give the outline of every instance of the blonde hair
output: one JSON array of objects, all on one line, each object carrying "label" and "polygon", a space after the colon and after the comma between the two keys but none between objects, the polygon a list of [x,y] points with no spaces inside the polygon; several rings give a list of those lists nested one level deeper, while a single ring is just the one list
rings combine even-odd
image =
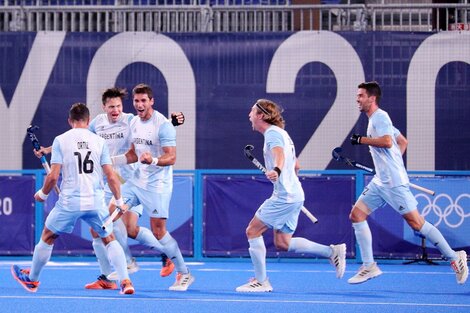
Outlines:
[{"label": "blonde hair", "polygon": [[283,109],[273,101],[265,99],[258,99],[255,104],[256,108],[257,108],[258,112],[264,114],[263,120],[268,123],[279,127],[284,129],[285,125],[285,121],[282,115]]}]

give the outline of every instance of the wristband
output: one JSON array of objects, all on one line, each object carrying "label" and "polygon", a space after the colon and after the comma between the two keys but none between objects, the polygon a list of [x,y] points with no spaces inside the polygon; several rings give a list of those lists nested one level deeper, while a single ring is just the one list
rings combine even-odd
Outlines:
[{"label": "wristband", "polygon": [[111,157],[112,164],[115,165],[123,165],[127,164],[127,159],[125,155],[126,154],[122,154],[115,156]]},{"label": "wristband", "polygon": [[158,166],[158,158],[154,157],[156,158],[152,158],[151,166],[152,165]]},{"label": "wristband", "polygon": [[118,198],[120,199],[115,200],[115,203],[117,207],[122,207],[124,205],[124,201],[122,197]]},{"label": "wristband", "polygon": [[278,176],[282,175],[281,174],[281,169],[276,166],[276,167],[273,168],[273,170],[277,172]]},{"label": "wristband", "polygon": [[48,195],[43,192],[41,188],[40,190],[38,190],[36,194],[40,197],[38,198],[40,198],[45,201],[48,197]]}]

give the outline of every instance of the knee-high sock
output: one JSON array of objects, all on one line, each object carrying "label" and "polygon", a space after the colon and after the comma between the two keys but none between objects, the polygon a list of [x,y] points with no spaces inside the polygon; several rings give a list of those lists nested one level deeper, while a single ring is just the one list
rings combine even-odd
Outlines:
[{"label": "knee-high sock", "polygon": [[125,279],[129,279],[129,277],[127,269],[127,265],[124,252],[120,244],[115,240],[114,240],[109,243],[106,246],[110,262],[113,266],[115,270],[117,273],[119,280],[121,281]]},{"label": "knee-high sock", "polygon": [[163,247],[161,243],[157,240],[152,232],[147,228],[143,227],[139,227],[140,229],[135,239],[136,240],[142,244],[151,248],[151,249],[155,249],[159,251],[160,252],[162,252]]},{"label": "knee-high sock", "polygon": [[38,281],[41,272],[43,268],[50,259],[52,253],[53,245],[49,245],[41,239],[35,247],[33,255],[32,264],[30,271],[29,278],[33,281]]},{"label": "knee-high sock", "polygon": [[159,241],[163,248],[161,251],[167,255],[172,261],[175,265],[177,272],[184,274],[188,273],[189,271],[184,261],[182,254],[176,241],[168,231]]},{"label": "knee-high sock", "polygon": [[319,244],[301,237],[295,237],[297,238],[292,238],[289,244],[288,251],[292,251],[296,253],[308,253],[313,254],[327,258],[331,256],[332,252],[331,247],[325,245]]},{"label": "knee-high sock", "polygon": [[126,227],[122,220],[123,219],[119,219],[113,223],[113,228],[116,239],[119,243],[123,249],[124,251],[127,263],[130,264],[132,260],[132,254],[129,247],[127,238],[128,239]]},{"label": "knee-high sock", "polygon": [[455,251],[451,248],[446,240],[443,236],[441,232],[433,225],[426,221],[425,222],[421,229],[419,230],[422,235],[431,241],[448,260],[456,260],[456,255]]},{"label": "knee-high sock", "polygon": [[254,267],[255,277],[259,282],[263,282],[267,279],[266,268],[266,248],[264,242],[263,235],[258,237],[254,238],[248,240],[249,244],[249,253]]},{"label": "knee-high sock", "polygon": [[370,229],[366,220],[362,222],[352,224],[353,226],[357,242],[359,245],[362,260],[364,265],[371,265],[374,261],[372,245],[372,237]]},{"label": "knee-high sock", "polygon": [[112,272],[112,268],[110,263],[109,260],[107,250],[101,238],[93,238],[93,240],[92,244],[95,255],[97,258],[101,273],[102,274],[106,276],[110,274]]}]

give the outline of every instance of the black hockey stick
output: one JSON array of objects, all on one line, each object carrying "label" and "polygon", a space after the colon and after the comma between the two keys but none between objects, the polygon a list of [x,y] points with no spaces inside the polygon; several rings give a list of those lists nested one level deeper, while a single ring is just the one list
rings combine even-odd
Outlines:
[{"label": "black hockey stick", "polygon": [[[332,157],[337,161],[345,163],[350,166],[364,170],[372,174],[376,173],[374,169],[364,165],[360,163],[346,157],[341,154],[342,150],[342,148],[341,147],[337,147],[332,150]],[[435,194],[436,193],[432,190],[410,183],[410,187],[421,191],[434,196]]]},{"label": "black hockey stick", "polygon": [[[266,173],[267,169],[252,155],[251,151],[255,150],[253,145],[246,145],[244,149],[244,153],[247,158],[259,169],[264,173]],[[301,210],[314,224],[318,222],[318,219],[309,211],[303,206],[302,206]]]}]

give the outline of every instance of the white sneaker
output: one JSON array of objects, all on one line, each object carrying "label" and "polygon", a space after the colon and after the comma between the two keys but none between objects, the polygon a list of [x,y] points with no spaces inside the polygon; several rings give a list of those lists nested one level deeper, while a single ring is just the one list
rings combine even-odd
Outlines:
[{"label": "white sneaker", "polygon": [[338,278],[342,278],[344,274],[346,266],[346,244],[341,244],[337,245],[329,245],[332,249],[332,254],[330,258],[330,263],[335,267],[336,273],[336,277]]},{"label": "white sneaker", "polygon": [[378,267],[376,262],[374,262],[374,263],[368,266],[362,265],[354,276],[349,279],[348,278],[348,283],[353,284],[357,284],[365,282],[370,279],[371,279],[379,276],[384,273]]},{"label": "white sneaker", "polygon": [[[135,258],[132,258],[130,263],[127,266],[128,274],[132,274],[138,271],[139,271],[140,268],[137,263]],[[110,280],[117,280],[119,279],[116,271],[115,271],[108,275],[107,274],[107,278]]]},{"label": "white sneaker", "polygon": [[176,277],[176,279],[175,283],[171,286],[169,288],[170,291],[186,291],[191,284],[195,281],[195,279],[189,272],[186,274],[178,273]]},{"label": "white sneaker", "polygon": [[251,278],[249,282],[243,285],[236,288],[237,293],[238,292],[271,292],[274,290],[273,289],[268,279],[261,283],[254,278]]},{"label": "white sneaker", "polygon": [[466,281],[468,277],[467,255],[465,251],[461,250],[456,252],[457,256],[457,260],[453,261],[451,261],[451,266],[455,272],[456,274],[456,279],[458,284],[464,284]]}]

